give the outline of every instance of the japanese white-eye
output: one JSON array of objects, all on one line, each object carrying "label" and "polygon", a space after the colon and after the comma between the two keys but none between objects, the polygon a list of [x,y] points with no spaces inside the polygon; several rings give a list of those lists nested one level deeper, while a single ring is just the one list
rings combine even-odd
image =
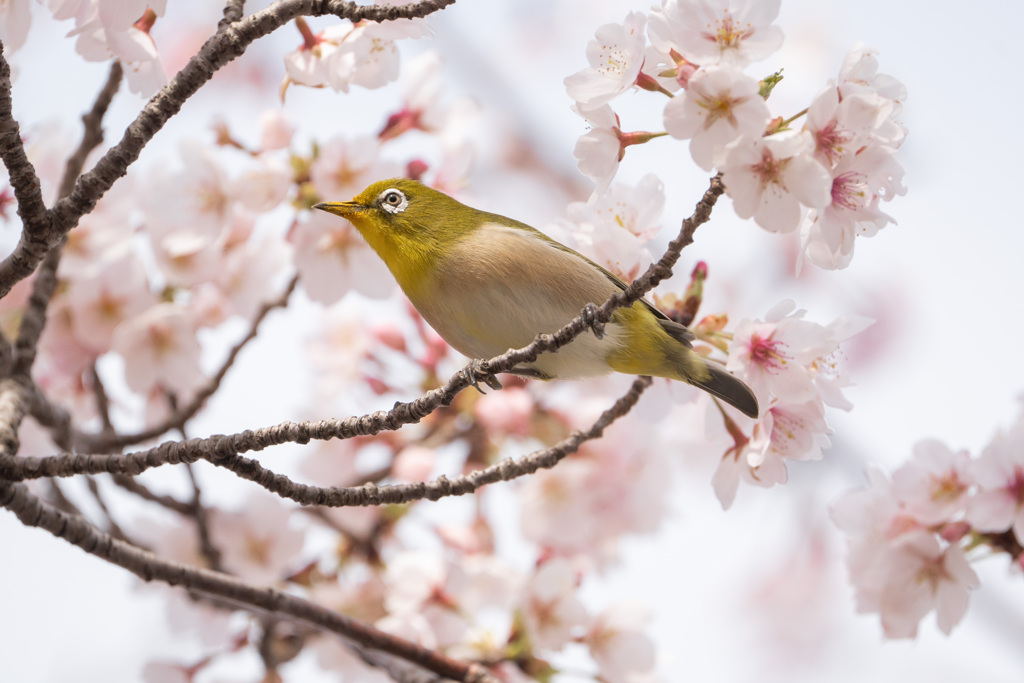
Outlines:
[{"label": "japanese white-eye", "polygon": [[[446,342],[469,358],[487,359],[529,344],[537,334],[554,332],[576,317],[589,302],[599,305],[627,284],[607,270],[528,225],[503,216],[471,208],[441,192],[409,179],[391,179],[373,183],[351,201],[318,203],[314,207],[348,219],[385,263],[412,304]],[[644,300],[614,311],[601,339],[586,332],[556,352],[542,354],[532,363],[514,368],[513,373],[542,379],[594,377],[612,371],[669,378],[700,387],[752,417],[759,415],[757,401],[751,390],[713,361],[708,361],[691,349],[692,333]]]}]

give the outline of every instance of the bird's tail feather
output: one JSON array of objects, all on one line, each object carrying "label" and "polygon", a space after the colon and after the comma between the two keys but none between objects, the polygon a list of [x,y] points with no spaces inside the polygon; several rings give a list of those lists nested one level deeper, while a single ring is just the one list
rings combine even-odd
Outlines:
[{"label": "bird's tail feather", "polygon": [[757,398],[746,384],[729,373],[723,368],[715,363],[705,362],[705,366],[708,371],[707,376],[699,379],[693,378],[687,380],[692,384],[733,406],[746,415],[756,419],[759,413]]}]

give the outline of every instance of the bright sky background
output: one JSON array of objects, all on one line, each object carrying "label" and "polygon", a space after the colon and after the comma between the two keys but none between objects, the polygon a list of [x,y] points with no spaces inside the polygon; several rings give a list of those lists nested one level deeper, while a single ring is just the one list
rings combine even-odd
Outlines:
[{"label": "bright sky background", "polygon": [[[672,518],[657,535],[629,540],[627,563],[587,592],[596,603],[632,597],[652,605],[665,680],[706,681],[1019,681],[1024,662],[1024,580],[1001,557],[974,564],[982,579],[964,623],[947,639],[927,617],[917,642],[884,642],[876,615],[855,616],[839,537],[827,519],[827,505],[843,490],[859,485],[867,461],[894,468],[907,459],[916,440],[930,436],[977,454],[996,430],[1015,419],[1024,385],[1024,356],[1015,350],[1024,333],[1019,298],[1024,235],[1019,215],[1021,83],[1014,29],[1024,24],[1024,4],[1003,0],[996,3],[784,0],[779,20],[787,39],[782,51],[748,72],[763,75],[784,67],[785,79],[772,98],[772,111],[796,113],[836,74],[845,52],[859,40],[880,49],[881,70],[903,80],[910,94],[902,117],[910,135],[899,154],[909,192],[885,208],[899,223],[859,243],[849,270],[823,273],[809,266],[799,281],[789,277],[784,241],[736,218],[725,198],[684,257],[681,273],[700,257],[712,266],[704,312],[727,309],[734,318],[761,316],[781,298],[791,297],[818,323],[852,312],[879,320],[868,345],[852,345],[848,361],[856,386],[847,393],[856,405],[851,414],[830,413],[835,446],[822,461],[791,468],[791,484],[770,490],[742,488],[734,508],[723,514],[710,489],[711,463],[687,464]],[[125,573],[0,513],[0,583],[17,589],[1,598],[0,655],[6,681],[133,680],[154,650],[173,659],[193,646],[165,632],[161,600]],[[647,2],[520,0],[505,2],[462,0],[429,22],[437,37],[402,45],[406,55],[435,47],[448,63],[452,90],[476,97],[487,125],[513,126],[551,166],[571,173],[573,144],[585,127],[569,110],[561,79],[586,65],[585,46],[599,25],[649,7]],[[27,46],[16,56],[15,113],[25,129],[58,116],[68,125],[90,104],[107,68],[82,64],[56,25],[39,11]],[[272,325],[239,372],[269,365],[274,387],[234,373],[218,410],[234,407],[232,416],[196,423],[195,434],[280,422],[300,397],[279,357],[301,340],[311,306],[299,304],[284,329]],[[287,29],[258,45],[262,56],[241,60],[248,73],[263,73],[263,94],[192,101],[143,155],[140,164],[159,163],[182,136],[204,137],[215,113],[243,135],[253,135],[260,110],[276,106],[282,54],[298,45],[297,33]],[[373,132],[396,98],[395,85],[378,92],[357,91],[349,100],[323,91],[291,90],[285,107],[307,136],[323,138],[342,130]],[[647,172],[658,173],[666,183],[665,240],[707,186],[679,142],[658,141],[627,155],[618,179],[634,182]],[[470,189],[475,204],[541,226],[561,218],[564,206],[543,196],[541,182],[486,173],[500,153],[484,141],[481,176]],[[654,94],[638,93],[615,101],[626,128],[655,128],[659,122],[643,110]],[[115,139],[142,102],[119,93],[108,121],[109,139]],[[214,3],[169,2],[167,24],[198,20]],[[814,576],[799,573],[813,538],[829,570]]]}]

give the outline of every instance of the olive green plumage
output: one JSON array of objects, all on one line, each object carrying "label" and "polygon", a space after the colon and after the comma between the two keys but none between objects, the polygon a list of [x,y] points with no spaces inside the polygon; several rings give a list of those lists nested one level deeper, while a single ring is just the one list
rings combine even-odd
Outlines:
[{"label": "olive green plumage", "polygon": [[[389,179],[372,184],[351,201],[321,203],[315,207],[348,219],[387,265],[408,298],[425,319],[451,346],[471,358],[489,358],[529,344],[538,333],[552,333],[576,317],[587,303],[600,304],[627,285],[607,270],[522,222],[468,207],[443,193],[408,179]],[[750,389],[715,363],[706,360],[691,349],[692,332],[674,322],[646,300],[615,311],[602,339],[585,333],[555,353],[544,353],[532,364],[517,367],[513,372],[542,379],[590,377],[614,371],[636,375],[650,375],[684,381],[707,391],[754,418],[758,413],[757,401]]]}]

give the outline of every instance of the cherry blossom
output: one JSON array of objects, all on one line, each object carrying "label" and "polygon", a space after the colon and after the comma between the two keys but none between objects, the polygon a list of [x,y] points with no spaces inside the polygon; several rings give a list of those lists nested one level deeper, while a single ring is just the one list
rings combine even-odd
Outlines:
[{"label": "cherry blossom", "polygon": [[594,39],[588,43],[587,56],[591,66],[566,78],[565,83],[568,95],[582,107],[592,109],[606,103],[635,84],[643,62],[645,43],[644,29],[647,18],[640,12],[629,12],[623,24],[606,24],[598,28]]},{"label": "cherry blossom", "polygon": [[621,142],[618,117],[614,113],[609,105],[604,104],[594,109],[584,109],[577,105],[573,105],[573,110],[587,120],[591,126],[590,130],[578,139],[573,151],[580,172],[594,180],[597,185],[595,195],[605,191],[616,174],[624,152]]},{"label": "cherry blossom", "polygon": [[607,609],[595,616],[583,640],[588,646],[591,654],[598,666],[601,679],[611,681],[627,681],[637,674],[642,674],[652,670],[655,663],[655,646],[649,636],[643,631],[650,619],[647,609],[634,604],[618,604]]},{"label": "cherry blossom", "polygon": [[690,152],[695,162],[705,170],[711,170],[725,146],[744,135],[758,136],[763,133],[769,119],[769,109],[759,90],[757,81],[733,67],[706,67],[695,72],[682,96],[677,96],[666,105],[664,112],[665,129],[673,137],[690,140]]},{"label": "cherry blossom", "polygon": [[321,146],[319,153],[310,168],[310,176],[319,196],[326,201],[336,201],[347,200],[360,192],[370,183],[383,178],[402,175],[400,165],[380,159],[380,144],[376,138],[365,136],[351,139],[339,136],[329,140]]},{"label": "cherry blossom", "polygon": [[857,153],[843,157],[832,171],[831,202],[826,206],[808,213],[802,232],[802,244],[808,260],[820,267],[828,269],[845,268],[852,261],[856,236],[872,236],[894,219],[878,208],[881,199],[890,199],[896,194],[904,194],[905,190],[900,182],[904,171],[888,149],[883,147],[869,147]]},{"label": "cherry blossom", "polygon": [[838,348],[839,340],[835,334],[836,324],[828,327],[803,319],[805,311],[795,309],[794,301],[786,300],[773,307],[766,315],[764,321],[744,320],[737,325],[729,352],[728,369],[744,379],[762,403],[767,404],[772,397],[792,403],[802,403],[821,396],[814,380],[823,367],[823,361]]},{"label": "cherry blossom", "polygon": [[271,109],[263,112],[260,117],[261,135],[260,149],[264,151],[283,149],[287,149],[290,145],[296,127],[288,115],[280,109]]},{"label": "cherry blossom", "polygon": [[765,138],[741,137],[727,147],[720,167],[727,194],[732,198],[735,211],[742,218],[752,218],[762,227],[773,232],[791,232],[799,226],[801,217],[801,204],[814,209],[824,208],[831,200],[832,180],[828,171],[811,155],[814,144],[809,132],[785,131]]},{"label": "cherry blossom", "polygon": [[702,65],[721,63],[743,66],[766,57],[778,50],[783,40],[782,30],[770,23],[778,16],[781,0],[664,0],[662,7],[652,9],[649,20],[652,43],[665,52],[674,50],[691,62]]},{"label": "cherry blossom", "polygon": [[919,622],[933,608],[936,612],[938,626],[943,633],[950,634],[954,626],[961,621],[968,607],[969,591],[980,586],[978,577],[968,564],[960,547],[952,544],[944,549],[934,536],[920,532],[914,532],[901,539],[885,557],[884,582],[879,588],[879,611],[886,636],[892,638],[912,638],[916,636]]},{"label": "cherry blossom", "polygon": [[574,637],[577,631],[587,626],[590,620],[585,609],[576,594],[578,582],[576,572],[567,559],[555,558],[542,564],[526,583],[521,599],[523,616],[532,648],[539,650],[558,650]]},{"label": "cherry blossom", "polygon": [[125,378],[129,388],[143,394],[158,385],[173,392],[186,393],[195,389],[203,380],[199,367],[200,346],[196,337],[194,325],[182,307],[173,303],[160,303],[119,326],[114,332],[111,344],[112,350],[121,355],[125,362]]},{"label": "cherry blossom", "polygon": [[1018,542],[1024,544],[1024,450],[1021,446],[1024,441],[1024,421],[1017,423],[1010,433],[998,433],[972,464],[970,472],[978,488],[967,504],[967,521],[977,530],[987,532],[1003,532],[1011,529]]},{"label": "cherry blossom", "polygon": [[953,451],[937,440],[924,440],[915,445],[912,459],[895,471],[892,476],[892,494],[903,503],[908,513],[926,526],[935,525],[950,521],[965,509],[972,480],[969,471],[970,458],[966,451]]},{"label": "cherry blossom", "polygon": [[24,43],[27,37],[31,22],[30,0],[6,0],[0,3],[0,40],[3,44],[5,52],[12,52],[20,48]]},{"label": "cherry blossom", "polygon": [[261,584],[274,584],[285,578],[289,571],[299,566],[298,556],[304,544],[304,531],[294,523],[288,507],[276,496],[265,494],[251,494],[237,511],[211,510],[209,521],[211,537],[220,551],[225,569],[246,580]]},{"label": "cherry blossom", "polygon": [[76,338],[85,346],[99,355],[109,350],[115,327],[155,304],[142,263],[131,254],[126,257],[112,263],[92,277],[77,280],[70,286],[67,297],[72,317],[72,325]]},{"label": "cherry blossom", "polygon": [[131,91],[145,97],[151,96],[167,82],[167,76],[154,42],[147,31],[132,25],[122,28],[117,28],[104,25],[100,19],[96,18],[77,27],[71,34],[79,36],[75,48],[88,61],[105,61],[116,58],[123,63],[125,78]]},{"label": "cherry blossom", "polygon": [[322,212],[314,212],[294,224],[288,238],[295,250],[294,263],[299,272],[303,287],[311,299],[326,304],[335,303],[351,290],[376,298],[384,298],[395,290],[394,281],[386,267],[349,222]]},{"label": "cherry blossom", "polygon": [[237,198],[240,203],[252,211],[260,213],[269,211],[281,204],[287,197],[293,186],[293,171],[285,159],[269,155],[261,155],[255,163],[247,168],[234,181],[230,194]]}]

